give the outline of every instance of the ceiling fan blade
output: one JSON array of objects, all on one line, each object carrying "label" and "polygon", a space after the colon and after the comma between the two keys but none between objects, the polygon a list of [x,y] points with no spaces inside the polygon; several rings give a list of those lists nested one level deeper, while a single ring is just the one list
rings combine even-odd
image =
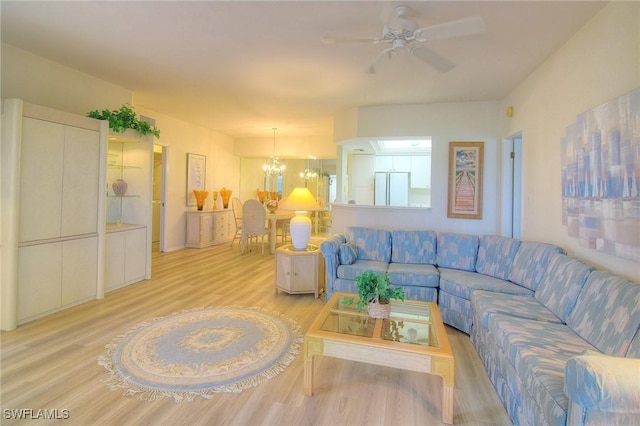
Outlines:
[{"label": "ceiling fan blade", "polygon": [[449,71],[455,67],[454,63],[425,47],[420,45],[410,47],[410,53],[414,56],[440,72],[445,73]]},{"label": "ceiling fan blade", "polygon": [[366,73],[375,74],[381,70],[384,66],[388,64],[394,51],[393,48],[386,48],[378,55],[371,65],[367,68]]},{"label": "ceiling fan blade", "polygon": [[376,37],[360,38],[352,38],[330,37],[324,37],[320,40],[324,44],[330,45],[338,43],[371,43],[375,44],[380,42],[382,40]]},{"label": "ceiling fan blade", "polygon": [[428,27],[417,29],[414,34],[415,41],[431,41],[463,36],[482,33],[486,31],[485,23],[483,18],[479,16],[472,17],[466,18],[460,20],[452,21]]}]

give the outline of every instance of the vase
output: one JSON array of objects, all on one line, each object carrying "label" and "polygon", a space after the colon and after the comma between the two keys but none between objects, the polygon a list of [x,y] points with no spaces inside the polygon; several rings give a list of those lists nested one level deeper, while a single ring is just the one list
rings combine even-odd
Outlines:
[{"label": "vase", "polygon": [[120,196],[124,196],[126,193],[128,186],[127,182],[125,180],[121,179],[117,179],[117,180],[113,182],[112,187],[115,194],[115,195]]},{"label": "vase", "polygon": [[204,203],[208,195],[208,191],[202,190],[194,190],[193,192],[196,199],[197,209],[199,211],[203,210]]},{"label": "vase", "polygon": [[376,298],[369,303],[367,307],[367,311],[372,318],[381,319],[387,319],[390,317],[391,307],[391,303],[379,303],[378,299]]},{"label": "vase", "polygon": [[230,190],[225,187],[223,187],[219,192],[223,202],[223,208],[228,210],[229,202],[232,192],[232,190]]},{"label": "vase", "polygon": [[269,213],[275,213],[276,209],[277,211],[277,206],[267,206],[267,211],[268,209]]}]

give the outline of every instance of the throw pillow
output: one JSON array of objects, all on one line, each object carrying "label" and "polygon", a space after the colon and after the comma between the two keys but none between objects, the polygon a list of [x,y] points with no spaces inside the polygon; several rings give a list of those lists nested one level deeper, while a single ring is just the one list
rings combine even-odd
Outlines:
[{"label": "throw pillow", "polygon": [[357,248],[354,243],[348,242],[346,243],[342,243],[339,248],[339,255],[340,263],[345,265],[349,265],[354,263],[357,258]]}]

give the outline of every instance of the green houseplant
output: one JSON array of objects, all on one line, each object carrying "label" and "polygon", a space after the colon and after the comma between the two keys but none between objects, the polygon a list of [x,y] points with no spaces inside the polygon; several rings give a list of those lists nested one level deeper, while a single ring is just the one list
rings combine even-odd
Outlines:
[{"label": "green houseplant", "polygon": [[97,110],[91,111],[87,114],[88,117],[101,120],[109,120],[109,126],[114,132],[121,133],[128,129],[132,129],[143,135],[153,134],[156,138],[160,138],[160,130],[155,127],[152,128],[150,124],[147,122],[140,120],[132,106],[124,105],[116,110],[103,109],[102,111]]},{"label": "green houseplant", "polygon": [[[394,299],[405,301],[405,296],[404,292],[401,288],[392,286],[387,274],[377,274],[371,271],[366,271],[354,278],[358,288],[358,297],[357,308],[361,309],[366,306],[371,316],[375,318],[388,318],[390,310],[389,300]],[[378,317],[378,311],[382,311],[380,315]]]}]

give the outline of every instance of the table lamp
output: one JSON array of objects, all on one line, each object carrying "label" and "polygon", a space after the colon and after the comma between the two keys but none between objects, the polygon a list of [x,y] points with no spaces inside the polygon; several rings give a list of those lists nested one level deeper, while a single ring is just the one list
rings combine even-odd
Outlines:
[{"label": "table lamp", "polygon": [[308,211],[314,211],[320,208],[308,188],[304,187],[293,188],[293,190],[286,199],[279,204],[279,210],[295,211],[295,215],[290,222],[290,233],[293,245],[296,250],[305,250],[310,239],[312,226],[311,221],[307,214]]}]

